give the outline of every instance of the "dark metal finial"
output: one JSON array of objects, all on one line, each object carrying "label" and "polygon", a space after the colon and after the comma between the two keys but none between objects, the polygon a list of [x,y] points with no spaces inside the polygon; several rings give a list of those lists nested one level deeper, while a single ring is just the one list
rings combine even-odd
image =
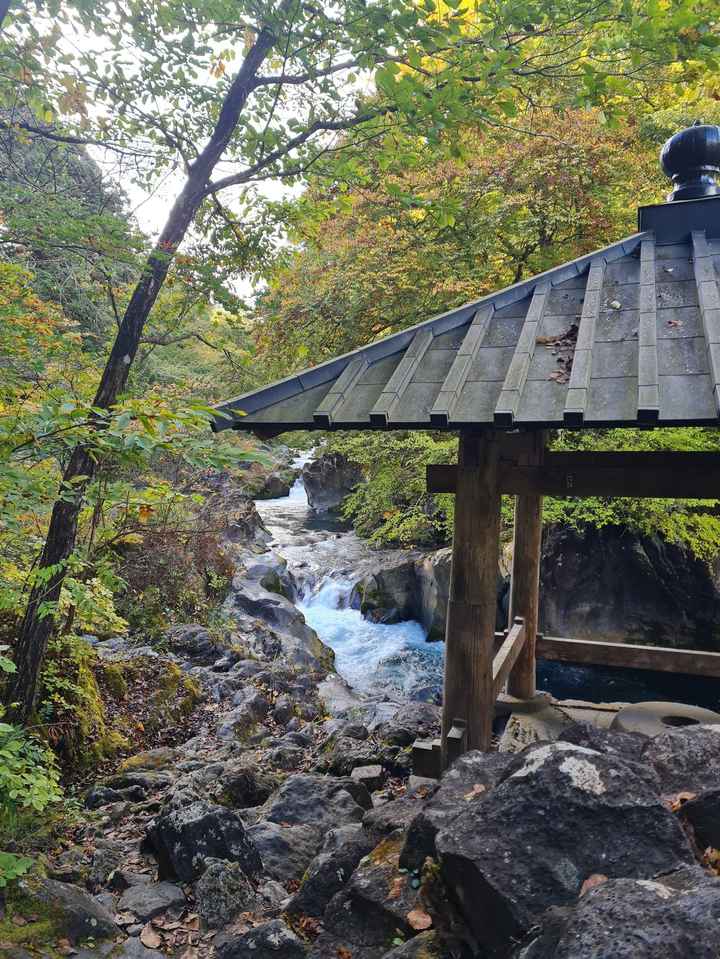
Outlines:
[{"label": "dark metal finial", "polygon": [[693,125],[672,136],[664,145],[661,151],[660,158],[662,169],[674,184],[674,189],[668,196],[669,201],[695,199],[704,197],[720,195],[720,189],[715,178],[720,171],[720,127],[695,121]]}]

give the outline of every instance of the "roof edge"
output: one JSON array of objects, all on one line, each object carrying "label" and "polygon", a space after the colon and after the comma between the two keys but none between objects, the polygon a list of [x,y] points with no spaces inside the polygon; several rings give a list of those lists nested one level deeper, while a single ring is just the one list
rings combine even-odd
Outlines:
[{"label": "roof edge", "polygon": [[[210,425],[214,432],[230,429],[244,429],[243,417],[337,378],[351,361],[361,355],[368,363],[374,363],[406,348],[419,330],[430,327],[435,336],[467,323],[481,306],[492,304],[498,310],[528,296],[539,282],[549,281],[552,286],[578,275],[596,261],[611,262],[634,251],[649,231],[642,230],[602,248],[451,310],[428,319],[382,339],[258,389],[227,400],[214,406],[217,413]],[[257,424],[248,424],[247,430],[255,429]]]}]

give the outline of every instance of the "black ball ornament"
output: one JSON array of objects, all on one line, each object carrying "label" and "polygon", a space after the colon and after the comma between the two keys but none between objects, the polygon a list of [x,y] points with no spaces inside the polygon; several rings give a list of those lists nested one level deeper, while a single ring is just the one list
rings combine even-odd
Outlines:
[{"label": "black ball ornament", "polygon": [[720,195],[720,188],[716,181],[716,176],[720,171],[720,126],[698,123],[679,132],[666,141],[660,153],[660,160],[663,171],[673,181],[674,189],[668,196],[669,201],[697,199],[704,197]]}]

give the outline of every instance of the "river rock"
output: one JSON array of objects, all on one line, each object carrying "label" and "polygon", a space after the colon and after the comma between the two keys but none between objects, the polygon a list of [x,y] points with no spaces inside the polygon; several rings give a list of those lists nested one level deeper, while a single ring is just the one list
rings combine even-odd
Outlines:
[{"label": "river rock", "polygon": [[684,957],[695,959],[716,959],[718,952],[717,937],[709,932],[717,929],[720,922],[720,879],[710,876],[693,865],[649,880],[623,878],[606,881],[592,889],[580,898],[576,906],[553,916],[541,935],[517,953],[518,959],[581,959],[610,956],[614,959],[678,959]]},{"label": "river rock", "polygon": [[690,799],[682,804],[680,811],[681,818],[691,826],[697,844],[700,849],[704,849],[708,847],[720,848],[720,789],[705,790],[699,797]]},{"label": "river rock", "polygon": [[444,880],[453,891],[469,926],[486,949],[500,957],[508,954],[511,941],[520,939],[549,907],[574,902],[585,880],[594,874],[647,879],[693,861],[693,854],[676,818],[662,803],[659,797],[623,760],[570,744],[561,742],[530,747],[509,766],[501,782],[487,795],[469,799],[466,808],[437,834],[435,841]]},{"label": "river rock", "polygon": [[372,806],[372,802],[365,788],[349,779],[338,779],[307,774],[297,774],[289,777],[263,810],[263,818],[271,822],[295,825],[310,825],[321,830],[333,829],[340,825],[362,820],[366,810]]},{"label": "river rock", "polygon": [[243,934],[225,936],[215,940],[215,952],[219,959],[280,959],[303,959],[307,954],[306,946],[280,919],[274,919]]},{"label": "river rock", "polygon": [[[286,598],[239,574],[233,578],[231,590],[222,608],[225,615],[236,621],[242,634],[243,641],[249,646],[250,652],[267,659],[273,659],[281,655],[289,664],[311,668],[325,672],[333,668],[334,652],[320,640],[316,632],[306,624],[303,614]],[[256,624],[258,619],[264,622],[265,629],[259,628]]]},{"label": "river rock", "polygon": [[50,879],[33,879],[20,882],[20,890],[27,898],[45,906],[52,915],[54,935],[58,938],[67,938],[73,943],[87,938],[100,939],[109,938],[118,935],[120,931],[116,925],[110,912],[95,899],[74,885]]},{"label": "river rock", "polygon": [[400,870],[398,862],[402,841],[401,836],[397,835],[385,840],[361,861],[345,888],[333,897],[325,913],[323,924],[338,950],[344,947],[354,957],[356,947],[371,947],[379,950],[378,956],[384,955],[393,939],[399,935],[410,938],[416,932],[407,916],[417,910],[423,911],[421,893],[408,873]]},{"label": "river rock", "polygon": [[279,785],[279,780],[276,775],[245,760],[241,759],[226,765],[220,778],[220,793],[223,802],[238,808],[247,808],[259,806],[266,802]]},{"label": "river rock", "polygon": [[248,828],[248,835],[261,858],[263,871],[267,876],[282,883],[300,880],[322,845],[323,835],[321,829],[312,824],[293,824],[261,821]]},{"label": "river rock", "polygon": [[447,826],[466,808],[469,801],[478,802],[487,797],[516,759],[512,754],[471,751],[458,758],[443,776],[438,786],[422,789],[417,793],[414,814],[410,822],[400,860],[402,866],[411,870],[419,870],[428,856],[436,856],[435,840],[439,831]]},{"label": "river rock", "polygon": [[294,482],[294,471],[285,471],[280,472],[274,471],[267,476],[259,487],[253,491],[254,499],[258,500],[273,499],[289,496],[291,486]]},{"label": "river rock", "polygon": [[428,641],[444,640],[447,616],[447,607],[449,592],[452,552],[451,548],[444,548],[422,557],[415,562],[416,593],[417,599],[417,619],[421,622],[426,631]]},{"label": "river rock", "polygon": [[405,943],[386,953],[383,959],[446,959],[446,952],[435,931],[430,930],[416,936]]},{"label": "river rock", "polygon": [[248,837],[242,819],[233,811],[203,800],[199,800],[178,808],[169,808],[148,825],[147,837],[157,856],[161,878],[176,877],[184,882],[189,882],[201,874],[207,858],[216,858],[240,863],[244,871],[251,876],[259,872],[261,868],[261,861],[256,849]]},{"label": "river rock", "polygon": [[401,553],[399,557],[391,556],[383,560],[381,565],[356,583],[350,597],[350,604],[355,608],[359,608],[363,616],[371,621],[389,624],[417,618],[416,614],[419,607],[417,587],[415,561],[417,554],[409,554]]},{"label": "river rock", "polygon": [[337,512],[346,497],[364,479],[361,468],[357,464],[351,463],[342,453],[325,454],[305,465],[302,472],[302,479],[311,509],[316,512]]},{"label": "river rock", "polygon": [[118,911],[123,912],[128,911],[134,913],[141,921],[145,922],[169,909],[182,909],[185,904],[185,896],[181,888],[168,882],[158,882],[160,883],[137,884],[130,887],[123,894],[118,905]]},{"label": "river rock", "polygon": [[642,754],[643,760],[651,764],[660,778],[663,794],[669,795],[684,791],[696,793],[720,788],[720,725],[700,725],[670,730],[649,740]]},{"label": "river rock", "polygon": [[287,561],[277,553],[272,551],[256,556],[249,556],[245,558],[243,564],[245,577],[250,580],[256,581],[267,590],[283,596],[292,602],[297,597],[297,585],[293,576],[289,571]]},{"label": "river rock", "polygon": [[709,567],[682,546],[669,543],[657,536],[640,536],[623,527],[606,526],[601,529],[590,527],[583,530],[553,526],[543,532],[540,597],[540,629],[549,635],[696,648],[700,636],[706,648],[720,649],[720,591]]},{"label": "river rock", "polygon": [[221,927],[229,923],[235,916],[241,912],[254,910],[258,904],[258,897],[253,886],[239,864],[220,860],[208,861],[207,867],[197,883],[195,890],[196,909],[203,921],[211,928]]},{"label": "river rock", "polygon": [[183,624],[171,628],[166,634],[166,640],[169,650],[181,658],[194,663],[207,664],[212,663],[217,657],[220,647],[205,627],[199,624]]},{"label": "river rock", "polygon": [[372,850],[374,844],[360,826],[346,826],[331,832],[323,845],[323,849],[313,860],[308,867],[299,890],[295,893],[286,907],[288,914],[300,914],[317,917],[321,917],[333,896],[340,891],[362,859]]},{"label": "river rock", "polygon": [[441,710],[435,705],[422,702],[409,702],[402,705],[394,711],[391,719],[381,722],[373,731],[374,736],[383,743],[404,747],[410,746],[417,739],[435,738],[440,732]]}]

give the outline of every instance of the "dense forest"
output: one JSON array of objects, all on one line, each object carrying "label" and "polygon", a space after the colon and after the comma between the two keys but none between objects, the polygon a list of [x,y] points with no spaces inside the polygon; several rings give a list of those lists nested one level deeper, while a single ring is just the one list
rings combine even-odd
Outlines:
[{"label": "dense forest", "polygon": [[[159,725],[177,723],[196,690],[181,676],[134,677],[169,690],[167,710],[152,722],[117,721],[117,692],[129,679],[98,658],[85,638],[125,635],[162,650],[169,627],[191,621],[222,634],[221,604],[231,575],[217,537],[209,477],[260,475],[273,452],[250,436],[211,433],[212,404],[355,348],[634,232],[638,205],[660,200],[667,189],[656,159],[665,138],[696,120],[720,123],[717,5],[707,0],[427,0],[228,2],[45,2],[0,4],[0,667],[5,703],[0,712],[0,889],[31,871],[79,818],[78,791],[97,771],[157,740]],[[449,434],[330,434],[284,438],[299,450],[320,443],[360,464],[367,480],[344,503],[344,515],[373,546],[437,547],[450,541],[453,497],[425,493],[424,465],[455,460],[457,440]],[[547,500],[546,521],[578,526],[622,525],[683,544],[708,565],[720,556],[718,502]],[[675,429],[555,435],[556,448],[718,450],[717,431]]]}]

